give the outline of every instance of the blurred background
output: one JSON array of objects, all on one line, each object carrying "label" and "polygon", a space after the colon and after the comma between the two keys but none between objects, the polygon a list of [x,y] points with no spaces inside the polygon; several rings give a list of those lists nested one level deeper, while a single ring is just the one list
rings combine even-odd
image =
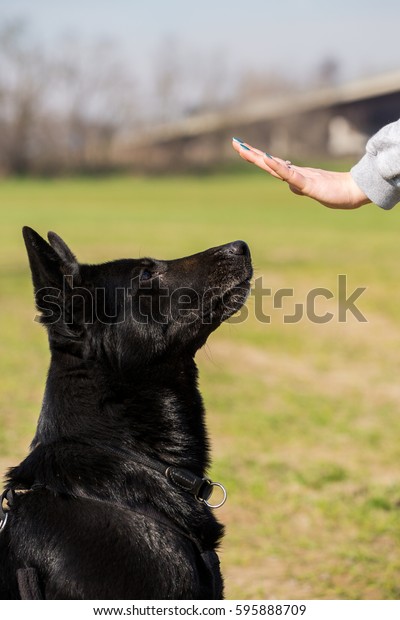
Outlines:
[{"label": "blurred background", "polygon": [[[213,476],[227,486],[230,500],[218,514],[228,527],[221,554],[228,598],[298,598],[399,599],[400,420],[399,355],[400,346],[398,266],[399,211],[384,212],[372,204],[353,212],[332,211],[290,194],[285,186],[238,159],[230,145],[232,135],[300,163],[346,171],[361,156],[369,136],[383,125],[398,119],[400,108],[400,59],[398,49],[399,4],[393,0],[376,2],[291,0],[277,5],[258,0],[191,3],[181,1],[73,0],[63,4],[46,0],[0,0],[0,343],[0,467],[1,473],[26,455],[40,408],[49,357],[45,332],[36,322],[29,272],[20,230],[27,223],[43,235],[54,229],[73,247],[81,261],[93,262],[128,256],[178,257],[242,237],[251,246],[257,276],[272,293],[261,300],[249,299],[247,321],[223,325],[197,357],[213,447]],[[356,287],[366,288],[356,304],[367,320],[361,323],[350,312],[342,322],[338,313],[338,277],[346,274],[349,297]],[[333,292],[332,300],[318,299],[315,314],[333,313],[331,322],[313,323],[306,311],[307,293],[320,286]],[[294,291],[281,308],[273,308],[272,295],[282,288]],[[285,321],[297,303],[305,309],[302,319],[294,324]],[[259,302],[271,322],[260,321]]]},{"label": "blurred background", "polygon": [[151,172],[216,168],[234,159],[229,140],[233,131],[270,149],[292,157],[351,156],[361,153],[367,136],[388,121],[398,117],[400,72],[396,39],[396,28],[399,9],[394,0],[385,0],[378,6],[371,2],[292,1],[272,7],[261,0],[251,0],[244,5],[224,1],[194,5],[178,0],[141,3],[117,0],[111,9],[107,1],[73,0],[67,5],[43,0],[33,3],[26,0],[14,0],[12,4],[0,1],[0,171],[4,174],[38,173],[48,175],[76,172],[146,171]]}]

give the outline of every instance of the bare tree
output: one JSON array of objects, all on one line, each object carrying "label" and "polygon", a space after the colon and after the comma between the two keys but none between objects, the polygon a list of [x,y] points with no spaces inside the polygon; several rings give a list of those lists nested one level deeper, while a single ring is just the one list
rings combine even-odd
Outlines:
[{"label": "bare tree", "polygon": [[186,98],[185,102],[186,110],[192,113],[213,111],[219,109],[222,105],[226,105],[229,100],[232,93],[229,87],[230,78],[225,55],[221,50],[211,50],[205,54],[201,54],[194,52],[186,55],[186,67],[187,81]]},{"label": "bare tree", "polygon": [[2,128],[2,138],[0,146],[0,156],[3,167],[14,173],[26,173],[29,169],[37,147],[35,140],[35,131],[47,94],[50,84],[49,70],[45,57],[39,48],[30,40],[25,23],[19,20],[15,20],[4,24],[0,30],[0,121]]},{"label": "bare tree", "polygon": [[84,45],[78,41],[71,39],[64,42],[56,63],[58,101],[53,102],[65,117],[65,145],[70,164],[74,167],[105,166],[110,165],[113,143],[119,132],[128,130],[134,127],[137,118],[136,97],[136,87],[131,72],[126,71],[115,47],[111,41],[102,41],[90,46]]},{"label": "bare tree", "polygon": [[184,80],[185,82],[184,70],[182,61],[183,57],[183,51],[178,41],[173,37],[166,37],[161,43],[156,51],[155,57],[154,76],[154,90],[155,104],[154,109],[156,117],[162,122],[167,122],[175,119],[181,115],[183,104],[182,97],[184,90]]},{"label": "bare tree", "polygon": [[221,51],[213,50],[204,53],[200,53],[184,43],[173,37],[166,37],[156,49],[153,73],[154,78],[153,107],[153,114],[159,121],[167,123],[188,115],[216,109],[228,100],[230,94],[228,84],[229,80],[225,57]]},{"label": "bare tree", "polygon": [[0,29],[0,167],[3,171],[16,174],[39,171],[57,172],[68,169],[106,168],[113,166],[113,145],[118,132],[128,130],[133,126],[135,118],[135,85],[131,74],[119,58],[117,49],[108,40],[84,46],[77,40],[67,40],[50,56],[34,41],[25,23],[18,20],[6,22]]}]

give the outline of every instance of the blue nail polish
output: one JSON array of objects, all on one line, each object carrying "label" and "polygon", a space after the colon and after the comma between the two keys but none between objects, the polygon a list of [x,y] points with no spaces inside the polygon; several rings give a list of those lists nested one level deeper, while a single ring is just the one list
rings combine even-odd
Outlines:
[{"label": "blue nail polish", "polygon": [[242,140],[239,139],[235,137],[232,138],[233,141],[238,143],[241,144],[242,144]]},{"label": "blue nail polish", "polygon": [[266,155],[268,158],[273,159],[273,157],[269,154],[265,152],[264,155]]},{"label": "blue nail polish", "polygon": [[251,151],[251,149],[242,143],[240,143],[240,147],[245,150]]}]

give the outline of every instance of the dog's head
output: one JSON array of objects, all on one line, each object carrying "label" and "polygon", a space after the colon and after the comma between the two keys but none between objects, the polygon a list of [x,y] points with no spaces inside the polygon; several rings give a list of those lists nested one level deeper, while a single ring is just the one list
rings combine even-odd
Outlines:
[{"label": "dog's head", "polygon": [[97,265],[80,264],[63,240],[53,232],[48,234],[49,244],[31,228],[25,227],[23,231],[31,268],[37,308],[41,312],[40,321],[47,326],[52,349],[64,351],[85,359],[104,360],[119,367],[148,363],[172,350],[183,351],[192,355],[204,344],[209,334],[228,318],[242,307],[248,295],[252,273],[250,253],[247,245],[240,241],[209,249],[201,253],[175,260],[135,259],[123,259]]}]

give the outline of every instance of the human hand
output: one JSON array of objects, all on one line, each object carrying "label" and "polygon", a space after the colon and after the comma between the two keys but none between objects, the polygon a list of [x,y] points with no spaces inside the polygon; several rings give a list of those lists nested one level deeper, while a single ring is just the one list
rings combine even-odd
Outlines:
[{"label": "human hand", "polygon": [[333,172],[320,169],[296,166],[287,161],[269,155],[235,138],[233,138],[233,147],[243,159],[256,165],[273,176],[287,183],[292,192],[298,195],[307,196],[330,208],[341,209],[354,209],[371,202],[355,182],[349,172]]}]

